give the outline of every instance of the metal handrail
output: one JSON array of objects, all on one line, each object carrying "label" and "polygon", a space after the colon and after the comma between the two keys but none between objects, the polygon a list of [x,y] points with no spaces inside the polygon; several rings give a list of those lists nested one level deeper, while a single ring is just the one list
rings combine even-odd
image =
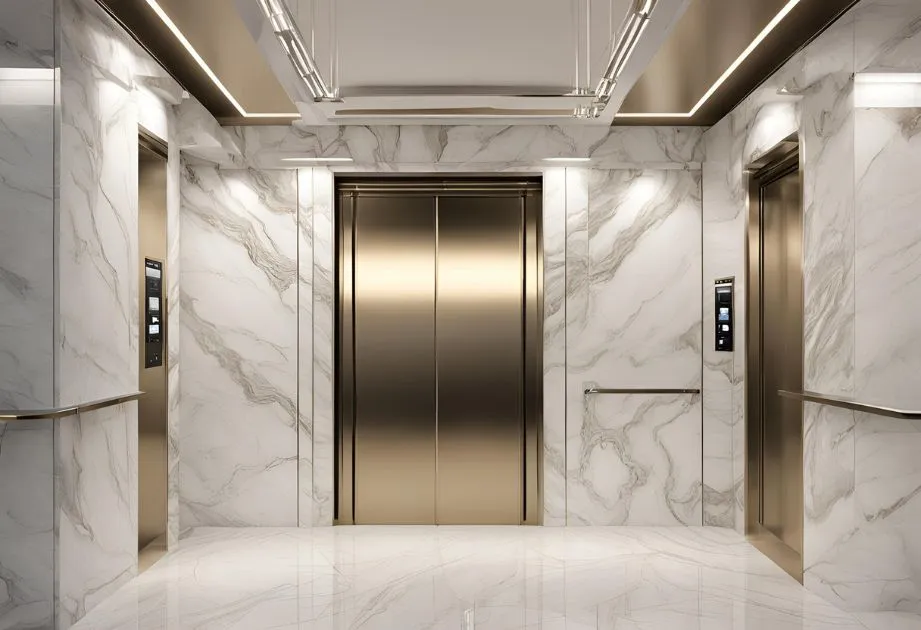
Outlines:
[{"label": "metal handrail", "polygon": [[618,388],[614,389],[608,388],[597,388],[594,387],[584,390],[584,395],[609,394],[700,394],[702,390],[685,388],[673,389],[651,388]]},{"label": "metal handrail", "polygon": [[800,392],[793,392],[785,390],[779,390],[778,395],[785,398],[836,407],[869,414],[908,420],[921,420],[921,411],[902,410],[889,407],[858,402],[848,398],[826,395],[808,391]]},{"label": "metal handrail", "polygon": [[55,408],[39,410],[22,410],[0,411],[0,422],[27,420],[39,420],[54,419],[88,412],[136,400],[142,396],[145,392],[138,391],[93,401]]}]

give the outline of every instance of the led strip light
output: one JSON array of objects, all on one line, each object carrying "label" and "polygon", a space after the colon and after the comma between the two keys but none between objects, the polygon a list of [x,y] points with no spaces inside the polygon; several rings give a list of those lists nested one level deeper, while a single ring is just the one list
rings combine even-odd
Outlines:
[{"label": "led strip light", "polygon": [[146,2],[168,28],[214,84],[241,115],[246,118],[282,118],[289,119],[301,117],[299,113],[253,113],[247,112],[204,60],[156,0],[146,0]]},{"label": "led strip light", "polygon": [[697,112],[716,92],[725,82],[802,0],[790,0],[729,67],[725,71],[693,107],[690,112],[684,113],[617,113],[616,118],[692,118]]}]

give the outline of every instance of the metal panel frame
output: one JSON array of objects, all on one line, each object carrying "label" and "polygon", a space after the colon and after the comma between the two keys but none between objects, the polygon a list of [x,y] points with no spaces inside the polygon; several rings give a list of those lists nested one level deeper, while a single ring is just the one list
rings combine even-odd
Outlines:
[{"label": "metal panel frame", "polygon": [[762,187],[797,168],[800,180],[800,189],[803,190],[804,163],[797,134],[792,134],[747,167],[748,210],[746,218],[746,322],[745,420],[746,434],[745,463],[745,533],[752,543],[788,573],[799,581],[803,582],[803,563],[801,555],[789,547],[761,525],[762,483],[762,434],[763,382],[761,349],[762,343],[762,261]]},{"label": "metal panel frame", "polygon": [[478,196],[487,191],[490,195],[520,197],[523,201],[525,238],[523,286],[525,298],[523,321],[525,337],[523,362],[525,387],[521,525],[540,525],[542,521],[543,421],[543,296],[542,197],[541,176],[516,176],[412,177],[379,174],[371,176],[337,176],[335,184],[336,277],[337,313],[335,337],[335,393],[335,476],[334,525],[355,523],[354,486],[355,481],[354,336],[354,228],[356,205],[359,196],[388,194],[427,195],[450,192],[451,196]]}]

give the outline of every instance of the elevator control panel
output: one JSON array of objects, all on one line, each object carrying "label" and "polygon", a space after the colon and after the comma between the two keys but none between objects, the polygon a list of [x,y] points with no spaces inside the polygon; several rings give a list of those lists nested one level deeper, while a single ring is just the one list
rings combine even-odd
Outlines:
[{"label": "elevator control panel", "polygon": [[165,328],[164,324],[162,291],[163,271],[163,262],[147,258],[145,262],[145,364],[146,368],[158,367],[163,365],[163,343]]},{"label": "elevator control panel", "polygon": [[715,350],[719,352],[733,352],[734,322],[734,277],[715,280],[715,318],[716,322],[715,339]]}]

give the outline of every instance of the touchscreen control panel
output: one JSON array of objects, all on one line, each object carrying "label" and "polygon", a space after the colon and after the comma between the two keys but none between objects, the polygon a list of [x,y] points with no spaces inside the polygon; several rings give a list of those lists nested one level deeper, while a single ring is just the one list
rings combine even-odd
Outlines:
[{"label": "touchscreen control panel", "polygon": [[733,352],[734,314],[733,296],[734,290],[734,278],[726,278],[715,281],[715,318],[716,322],[715,341],[715,350],[722,352]]},{"label": "touchscreen control panel", "polygon": [[145,259],[145,367],[149,368],[163,366],[163,360],[164,320],[162,310],[163,301],[162,296],[163,266],[162,262],[151,259]]}]

